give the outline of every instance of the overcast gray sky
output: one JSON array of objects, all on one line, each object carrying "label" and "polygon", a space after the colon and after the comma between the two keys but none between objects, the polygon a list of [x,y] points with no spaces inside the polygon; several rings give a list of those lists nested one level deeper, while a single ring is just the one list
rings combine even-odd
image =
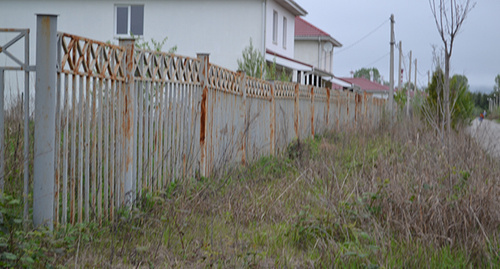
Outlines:
[{"label": "overcast gray sky", "polygon": [[[350,72],[365,67],[377,67],[385,81],[389,81],[390,44],[390,15],[394,14],[396,23],[395,28],[396,43],[402,41],[403,53],[406,57],[406,65],[408,65],[409,50],[412,50],[413,59],[418,58],[418,86],[426,86],[428,80],[427,71],[433,69],[433,53],[432,44],[442,48],[442,42],[436,28],[433,16],[431,12],[428,0],[384,0],[380,1],[368,0],[340,1],[326,0],[295,0],[310,13],[304,19],[328,33],[344,45],[341,49],[337,48],[334,54],[333,72],[337,77],[350,76]],[[495,75],[500,74],[500,0],[477,0],[476,6],[468,16],[455,42],[452,56],[451,69],[451,74],[461,74],[467,76],[472,91],[479,91],[490,92],[493,88]],[[354,46],[347,48],[367,35],[380,26],[380,28]],[[398,52],[396,49],[395,58],[395,70],[398,68]],[[414,77],[414,64],[411,71]]]}]

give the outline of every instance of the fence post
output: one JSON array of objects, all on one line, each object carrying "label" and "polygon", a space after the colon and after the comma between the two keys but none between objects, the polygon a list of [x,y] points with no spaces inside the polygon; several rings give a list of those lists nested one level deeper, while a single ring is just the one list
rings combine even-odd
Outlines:
[{"label": "fence post", "polygon": [[275,132],[276,124],[275,105],[275,82],[274,80],[271,84],[271,99],[270,106],[271,104],[270,113],[270,155],[275,155]]},{"label": "fence post", "polygon": [[137,109],[137,106],[134,89],[134,47],[135,39],[131,38],[121,38],[119,41],[119,46],[124,47],[126,52],[125,62],[126,82],[124,88],[121,89],[124,97],[122,124],[122,129],[124,137],[124,143],[123,148],[124,156],[124,185],[123,202],[122,200],[123,205],[130,205],[134,202],[135,196],[134,194],[135,188],[134,180],[136,180],[136,175],[134,174],[136,163],[133,162],[136,158],[134,149],[136,144],[136,131],[133,126],[136,126],[136,120],[135,113]]},{"label": "fence post", "polygon": [[299,131],[299,115],[300,117],[299,108],[299,100],[300,102],[299,93],[299,88],[300,84],[297,83],[295,86],[295,90],[294,109],[294,126],[296,137],[296,138],[300,140]]},{"label": "fence post", "polygon": [[200,77],[202,92],[202,98],[200,106],[201,106],[200,127],[200,176],[204,177],[208,176],[207,162],[206,157],[207,159],[206,131],[207,127],[208,92],[208,86],[209,64],[209,54],[205,53],[198,53],[197,58],[201,60]]},{"label": "fence post", "polygon": [[330,97],[331,93],[329,88],[325,88],[327,96],[327,102],[326,117],[325,121],[326,121],[327,130],[331,131],[331,129],[329,125],[330,106]]},{"label": "fence post", "polygon": [[236,71],[240,77],[240,83],[239,87],[241,92],[242,101],[240,105],[240,113],[239,117],[242,124],[241,135],[240,133],[241,141],[240,149],[241,155],[241,161],[242,165],[246,165],[246,148],[248,127],[247,114],[246,99],[247,95],[246,88],[246,73],[240,70]]},{"label": "fence post", "polygon": [[311,86],[310,90],[311,98],[311,104],[310,102],[311,110],[311,134],[314,139],[315,132],[314,127],[314,116],[315,108],[314,91],[314,86]]},{"label": "fence post", "polygon": [[55,144],[56,87],[57,43],[57,15],[41,14],[37,14],[36,68],[35,118],[34,161],[33,219],[34,227],[46,226],[51,230],[53,229],[54,209],[54,180],[55,168],[54,164],[55,154],[54,148]]},{"label": "fence post", "polygon": [[[4,69],[0,67],[0,197],[2,197],[4,189],[4,143],[5,145],[4,138],[4,85]],[[1,217],[1,212],[0,215]]]}]

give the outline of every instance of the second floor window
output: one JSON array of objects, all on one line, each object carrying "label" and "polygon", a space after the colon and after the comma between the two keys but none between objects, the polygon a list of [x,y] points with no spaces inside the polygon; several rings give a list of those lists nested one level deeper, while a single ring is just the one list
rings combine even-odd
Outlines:
[{"label": "second floor window", "polygon": [[274,11],[273,14],[273,43],[277,44],[278,40],[278,15],[277,11]]},{"label": "second floor window", "polygon": [[144,5],[117,5],[115,11],[115,34],[119,36],[126,36],[130,35],[141,36],[144,34]]}]

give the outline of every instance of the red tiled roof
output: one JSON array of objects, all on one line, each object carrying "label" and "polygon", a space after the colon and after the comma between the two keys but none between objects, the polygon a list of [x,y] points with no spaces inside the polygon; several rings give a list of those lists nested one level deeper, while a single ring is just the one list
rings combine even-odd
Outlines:
[{"label": "red tiled roof", "polygon": [[385,86],[380,84],[376,82],[373,82],[364,78],[337,78],[351,84],[355,84],[361,88],[361,90],[370,91],[388,91],[391,89],[387,86]]},{"label": "red tiled roof", "polygon": [[343,88],[342,86],[333,82],[332,83],[331,89],[332,88],[334,90],[342,90]]},{"label": "red tiled roof", "polygon": [[306,21],[297,15],[295,18],[295,36],[325,36],[330,37],[330,35]]}]

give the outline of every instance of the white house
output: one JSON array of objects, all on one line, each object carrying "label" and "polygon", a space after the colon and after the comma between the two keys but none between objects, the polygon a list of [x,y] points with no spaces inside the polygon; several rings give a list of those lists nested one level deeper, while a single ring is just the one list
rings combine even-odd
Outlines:
[{"label": "white house", "polygon": [[[237,60],[251,39],[255,47],[264,54],[267,61],[276,61],[277,65],[296,70],[312,68],[294,60],[294,33],[296,16],[303,16],[308,13],[293,0],[136,0],[48,0],[44,1],[28,0],[1,0],[0,5],[0,28],[31,28],[31,63],[35,62],[35,52],[36,14],[58,14],[58,30],[102,41],[117,43],[118,37],[128,37],[131,33],[145,41],[153,39],[160,41],[168,37],[164,50],[176,45],[178,54],[187,56],[196,57],[196,53],[209,53],[211,63],[233,70],[237,70]],[[8,42],[5,37],[0,37],[0,43]]]},{"label": "white house", "polygon": [[[305,72],[304,77],[307,84],[311,84],[319,86],[329,85],[333,76],[333,55],[335,47],[340,47],[343,45],[335,39],[329,34],[301,18],[297,16],[295,19],[295,38],[294,58],[313,66],[313,72]],[[321,78],[321,82],[318,78]]]}]

